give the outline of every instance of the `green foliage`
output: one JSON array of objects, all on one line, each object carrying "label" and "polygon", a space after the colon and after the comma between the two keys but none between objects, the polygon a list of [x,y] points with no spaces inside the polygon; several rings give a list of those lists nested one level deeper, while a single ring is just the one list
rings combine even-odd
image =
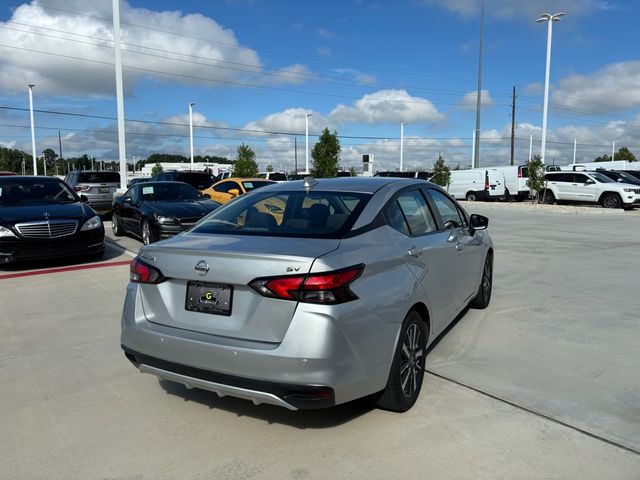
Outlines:
[{"label": "green foliage", "polygon": [[356,177],[357,176],[357,172],[355,168],[355,167],[351,166],[353,167],[350,167],[350,172],[352,177]]},{"label": "green foliage", "polygon": [[430,181],[440,186],[447,187],[450,181],[451,174],[450,169],[445,163],[444,158],[439,154],[438,158],[433,167],[433,175]]},{"label": "green foliage", "polygon": [[233,176],[243,178],[255,177],[258,173],[258,166],[255,159],[256,157],[255,152],[248,146],[243,143],[242,145],[237,147],[237,157],[233,169]]},{"label": "green foliage", "polygon": [[337,173],[337,168],[340,158],[341,147],[336,132],[331,133],[326,126],[319,138],[319,141],[315,144],[311,153],[313,160],[313,169],[316,177],[321,178],[335,177]]},{"label": "green foliage", "polygon": [[163,168],[161,164],[158,161],[152,169],[151,174],[153,176],[155,176],[163,172]]},{"label": "green foliage", "polygon": [[268,165],[266,168],[266,171],[269,172],[273,172],[273,167],[272,165]]},{"label": "green foliage", "polygon": [[538,193],[545,185],[544,171],[545,171],[540,155],[535,155],[532,160],[527,162],[528,174],[529,175],[526,184],[530,188],[532,201],[542,202],[542,198],[538,198]]},{"label": "green foliage", "polygon": [[[614,160],[623,160],[631,162],[637,161],[636,156],[626,147],[620,147],[614,156]],[[612,160],[612,158],[606,154],[605,154],[598,157],[593,161],[598,162],[607,162]]]}]

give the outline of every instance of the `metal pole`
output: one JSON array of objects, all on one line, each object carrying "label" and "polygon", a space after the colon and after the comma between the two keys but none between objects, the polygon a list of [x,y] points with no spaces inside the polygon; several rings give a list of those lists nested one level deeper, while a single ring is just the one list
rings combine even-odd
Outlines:
[{"label": "metal pole", "polygon": [[552,37],[552,30],[553,20],[549,17],[548,24],[547,47],[546,60],[545,83],[544,89],[543,112],[542,138],[541,143],[541,155],[542,163],[545,164],[546,144],[547,123],[548,109],[548,100],[549,86],[550,66]]},{"label": "metal pole", "polygon": [[511,136],[511,140],[510,161],[510,165],[514,166],[514,161],[515,153],[514,149],[515,139],[515,101],[516,97],[515,92],[516,91],[515,86],[513,86],[512,101],[512,115]]},{"label": "metal pole", "polygon": [[308,122],[309,116],[313,115],[309,113],[307,113],[305,117],[305,152],[306,168],[305,173],[308,174],[310,173],[309,166],[309,138],[308,140],[309,132],[309,127]]},{"label": "metal pole", "polygon": [[34,113],[33,110],[33,97],[32,90],[35,85],[33,84],[28,84],[29,98],[30,117],[31,127],[32,153],[33,159],[33,175],[36,176],[37,174],[37,161],[35,141]]},{"label": "metal pole", "polygon": [[122,69],[121,49],[120,40],[120,21],[119,0],[112,0],[114,37],[115,63],[116,93],[117,101],[118,144],[119,142],[120,180],[120,188],[122,191],[126,190],[127,182],[126,174],[127,169],[125,133],[124,110],[123,90]]},{"label": "metal pole", "polygon": [[478,76],[477,87],[476,123],[475,128],[476,133],[475,152],[475,160],[479,165],[480,151],[480,120],[481,102],[482,80],[482,70],[483,48],[484,15],[484,0],[482,0],[481,3],[480,29],[479,50]]},{"label": "metal pole", "polygon": [[573,158],[573,164],[577,163],[576,162],[576,158],[577,144],[577,139],[574,138]]},{"label": "metal pole", "polygon": [[611,162],[612,161],[614,161],[615,153],[615,141],[613,141],[612,148]]},{"label": "metal pole", "polygon": [[533,139],[533,135],[531,132],[530,137],[529,155],[529,161],[533,160],[532,159],[532,153]]},{"label": "metal pole", "polygon": [[400,172],[403,172],[403,153],[404,133],[404,127],[407,123],[401,123],[401,127],[400,146]]},{"label": "metal pole", "polygon": [[294,137],[294,173],[297,174],[298,172],[298,166],[297,147],[297,137]]},{"label": "metal pole", "polygon": [[47,176],[46,162],[46,158],[43,151],[43,157],[42,155],[43,163],[43,172],[44,176]]},{"label": "metal pole", "polygon": [[190,139],[190,154],[191,166],[191,170],[193,170],[194,158],[193,134],[193,107],[195,104],[195,102],[190,102],[189,105],[189,117]]},{"label": "metal pole", "polygon": [[476,152],[475,148],[476,142],[476,132],[475,128],[472,132],[472,150],[471,169],[475,168],[475,162],[476,158],[475,156]]}]

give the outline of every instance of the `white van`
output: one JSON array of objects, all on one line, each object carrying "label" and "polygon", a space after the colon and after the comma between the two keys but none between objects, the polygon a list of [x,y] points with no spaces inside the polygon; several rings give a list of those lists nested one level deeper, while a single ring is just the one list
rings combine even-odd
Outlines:
[{"label": "white van", "polygon": [[484,200],[493,200],[503,198],[505,194],[505,182],[503,173],[496,170],[478,168],[480,169],[462,170],[455,170],[450,172],[450,179],[447,191],[457,199],[464,199],[469,201]]},{"label": "white van", "polygon": [[505,189],[504,198],[506,200],[513,198],[519,201],[528,199],[530,195],[530,189],[527,185],[528,175],[528,167],[525,165],[520,165],[518,166],[506,166],[492,167],[488,170],[500,172],[504,175],[504,185]]}]

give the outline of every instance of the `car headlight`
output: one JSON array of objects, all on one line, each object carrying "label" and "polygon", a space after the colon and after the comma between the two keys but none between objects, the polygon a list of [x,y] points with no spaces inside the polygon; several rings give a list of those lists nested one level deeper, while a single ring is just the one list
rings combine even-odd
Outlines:
[{"label": "car headlight", "polygon": [[163,224],[177,224],[178,222],[176,218],[170,217],[154,214],[154,218],[158,223]]},{"label": "car headlight", "polygon": [[102,222],[99,216],[94,216],[85,222],[81,228],[81,231],[84,231],[96,229],[101,227],[102,226]]},{"label": "car headlight", "polygon": [[624,192],[631,193],[635,193],[635,189],[633,188],[623,188]]},{"label": "car headlight", "polygon": [[5,227],[1,226],[0,227],[0,238],[5,237],[16,237],[16,235],[9,229]]}]

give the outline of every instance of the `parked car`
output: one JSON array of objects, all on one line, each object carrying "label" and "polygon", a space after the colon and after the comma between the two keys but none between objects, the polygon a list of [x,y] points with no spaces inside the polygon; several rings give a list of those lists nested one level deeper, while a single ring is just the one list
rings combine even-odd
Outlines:
[{"label": "parked car", "polygon": [[402,172],[394,171],[379,171],[374,174],[374,176],[384,177],[405,178],[418,178],[428,180],[433,176],[433,172],[425,171],[406,171]]},{"label": "parked car", "polygon": [[123,195],[114,199],[112,215],[112,231],[115,236],[121,236],[128,233],[142,239],[144,244],[148,244],[171,237],[190,228],[207,214],[221,204],[211,200],[188,184],[180,182],[162,182],[150,181],[136,184]]},{"label": "parked car", "polygon": [[[121,344],[128,359],[141,371],[192,387],[292,409],[328,407],[375,393],[378,407],[406,412],[418,398],[424,375],[426,348],[467,306],[487,308],[492,290],[493,248],[486,216],[470,215],[440,187],[422,180],[359,177],[281,183],[262,188],[215,210],[188,232],[158,244],[143,247],[132,263],[122,319]],[[258,205],[275,199],[285,203],[280,218],[257,210]]]},{"label": "parked car", "polygon": [[98,214],[63,182],[55,177],[29,176],[2,176],[0,180],[0,264],[69,256],[82,256],[101,257],[104,252],[104,227]]},{"label": "parked car", "polygon": [[13,176],[18,175],[14,172],[4,171],[0,171],[0,176]]},{"label": "parked car", "polygon": [[562,171],[545,173],[545,187],[538,193],[545,203],[552,204],[557,201],[596,203],[606,208],[623,208],[628,209],[640,205],[640,186],[617,182],[599,172],[577,171]]},{"label": "parked car", "polygon": [[504,177],[504,200],[508,201],[512,199],[519,201],[528,199],[530,195],[530,189],[527,185],[528,175],[528,167],[524,165],[504,166],[492,167],[488,170],[501,173]]},{"label": "parked car", "polygon": [[120,172],[84,170],[86,171],[73,171],[67,174],[64,180],[76,193],[84,195],[87,199],[90,206],[100,214],[110,213],[113,197],[120,185]]},{"label": "parked car", "polygon": [[472,169],[468,170],[457,170],[451,171],[449,183],[447,190],[455,199],[466,199],[467,201],[486,200],[496,200],[504,198],[506,190],[504,174],[500,171],[492,169]]},{"label": "parked car", "polygon": [[636,185],[640,185],[640,178],[638,178],[625,172],[621,172],[608,170],[597,170],[597,172],[619,183],[624,183]]},{"label": "parked car", "polygon": [[169,170],[161,173],[152,178],[153,181],[175,181],[187,183],[199,191],[203,192],[214,184],[214,178],[209,173],[203,172]]},{"label": "parked car", "polygon": [[288,177],[286,173],[282,172],[259,172],[256,177],[260,178],[270,180],[277,182],[286,181],[288,180]]},{"label": "parked car", "polygon": [[135,177],[130,180],[127,186],[127,188],[129,188],[139,183],[144,183],[152,180],[150,179],[152,178],[140,177]]},{"label": "parked car", "polygon": [[640,179],[640,170],[624,170],[620,171],[623,172],[634,177],[638,179]]},{"label": "parked car", "polygon": [[228,178],[228,179],[218,182],[203,192],[209,195],[214,200],[223,204],[234,198],[256,189],[276,183],[275,181],[258,178]]}]

